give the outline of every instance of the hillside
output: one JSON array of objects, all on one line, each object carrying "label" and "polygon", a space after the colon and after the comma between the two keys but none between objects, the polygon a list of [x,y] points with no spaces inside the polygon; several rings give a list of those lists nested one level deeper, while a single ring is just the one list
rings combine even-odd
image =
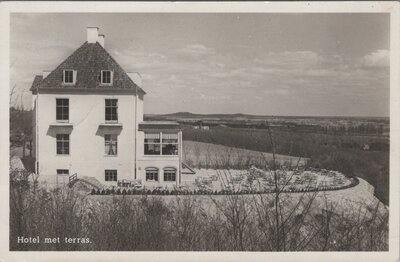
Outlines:
[{"label": "hillside", "polygon": [[[244,168],[248,168],[250,164],[259,164],[267,161],[272,161],[273,157],[273,153],[268,153],[245,149],[226,146],[223,145],[183,140],[183,160],[191,166],[196,167],[210,168],[217,167]],[[307,162],[308,158],[302,158],[279,154],[276,154],[276,161],[281,164],[296,165],[299,161],[299,165],[303,165]]]}]

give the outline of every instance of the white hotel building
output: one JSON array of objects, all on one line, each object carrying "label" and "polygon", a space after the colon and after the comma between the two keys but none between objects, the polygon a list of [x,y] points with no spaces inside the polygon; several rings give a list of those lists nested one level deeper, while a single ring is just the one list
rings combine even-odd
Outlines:
[{"label": "white hotel building", "polygon": [[104,36],[98,34],[98,28],[90,26],[87,30],[87,41],[52,71],[36,76],[31,87],[34,107],[33,150],[36,161],[35,169],[40,179],[50,183],[57,183],[68,181],[68,177],[74,174],[78,176],[94,177],[105,185],[116,185],[119,180],[140,181],[145,185],[177,185],[181,184],[182,162],[182,133],[178,123],[170,122],[143,121],[144,90],[131,74],[124,71],[104,48]]}]

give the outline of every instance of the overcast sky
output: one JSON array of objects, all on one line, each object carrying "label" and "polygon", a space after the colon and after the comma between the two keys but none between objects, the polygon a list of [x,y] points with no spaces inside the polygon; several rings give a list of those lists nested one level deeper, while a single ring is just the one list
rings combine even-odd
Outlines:
[{"label": "overcast sky", "polygon": [[[16,85],[21,92],[29,89],[35,75],[45,70],[52,70],[85,41],[87,26],[97,26],[105,36],[105,47],[126,71],[139,71],[143,78],[143,89],[148,93],[145,97],[145,113],[169,113],[183,111],[198,113],[244,113],[266,115],[363,116],[389,116],[389,16],[384,14],[145,14],[12,14],[10,36],[11,86]],[[28,90],[24,94],[25,103],[30,105],[30,96]]]}]

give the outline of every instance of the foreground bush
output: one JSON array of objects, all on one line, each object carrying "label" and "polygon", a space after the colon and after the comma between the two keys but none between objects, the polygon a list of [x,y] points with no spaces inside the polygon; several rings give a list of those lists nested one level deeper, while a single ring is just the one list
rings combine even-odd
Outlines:
[{"label": "foreground bush", "polygon": [[[176,196],[137,195],[103,196],[87,196],[68,189],[46,190],[33,183],[19,179],[12,179],[10,186],[10,250],[155,250],[188,251],[192,250],[237,251],[287,251],[320,250],[337,251],[388,250],[388,211],[378,202],[372,205],[360,205],[358,209],[349,210],[339,209],[335,204],[321,198],[316,200],[317,193],[306,193],[299,200],[293,201],[286,196],[277,201],[274,194],[268,195],[262,194],[207,196],[184,195]],[[17,244],[17,238],[22,236],[29,237],[41,236],[41,243]],[[72,238],[89,239],[89,243],[64,243],[64,237]],[[60,237],[60,243],[44,243],[44,237],[53,238]]]}]

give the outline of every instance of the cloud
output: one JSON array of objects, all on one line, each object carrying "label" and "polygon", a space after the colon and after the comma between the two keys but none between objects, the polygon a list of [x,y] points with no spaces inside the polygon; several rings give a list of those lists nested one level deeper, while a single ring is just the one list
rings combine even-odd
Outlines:
[{"label": "cloud", "polygon": [[281,95],[285,96],[291,94],[290,90],[286,89],[276,89],[272,90],[272,92],[268,92],[274,94]]},{"label": "cloud", "polygon": [[363,66],[364,66],[368,68],[382,68],[389,67],[390,54],[389,50],[383,49],[378,49],[369,54],[365,55],[363,58],[363,63],[362,61]]},{"label": "cloud", "polygon": [[180,54],[193,57],[198,57],[208,55],[212,55],[216,53],[215,49],[213,48],[207,47],[201,44],[190,44],[192,45],[188,45],[178,50]]},{"label": "cloud", "polygon": [[322,77],[338,75],[338,72],[339,70],[335,68],[331,69],[328,69],[315,68],[307,70],[305,72],[306,77],[307,76]]},{"label": "cloud", "polygon": [[[143,77],[143,87],[146,91],[146,113],[154,113],[180,111],[219,112],[236,108],[240,111],[272,113],[292,107],[297,103],[300,108],[311,111],[316,108],[325,106],[324,101],[345,101],[339,103],[351,102],[348,97],[375,97],[377,90],[382,93],[388,92],[388,70],[384,70],[388,64],[389,51],[385,50],[371,51],[368,55],[352,58],[337,54],[330,55],[308,50],[275,52],[253,54],[245,51],[229,52],[199,43],[171,49],[159,49],[146,46],[138,47],[129,46],[124,49],[107,49],[126,71],[139,71]],[[15,41],[11,59],[16,62],[11,71],[12,83],[18,82],[18,85],[29,87],[34,73],[39,73],[50,65],[56,66],[72,49],[58,47],[56,42],[52,43],[52,51],[45,56],[41,53],[39,44],[35,45],[35,52],[26,48],[27,43],[19,44]]]},{"label": "cloud", "polygon": [[215,101],[213,102],[224,101],[228,101],[233,99],[228,95],[209,95],[202,93],[200,93],[199,99],[201,100],[205,100],[206,102]]},{"label": "cloud", "polygon": [[323,57],[315,52],[311,51],[285,51],[283,52],[275,53],[271,52],[261,58],[257,58],[254,60],[257,64],[266,65],[274,67],[278,67],[305,68],[314,66],[319,64],[323,62]]},{"label": "cloud", "polygon": [[152,58],[162,59],[166,59],[167,57],[165,55],[158,53],[150,53],[148,56]]}]

